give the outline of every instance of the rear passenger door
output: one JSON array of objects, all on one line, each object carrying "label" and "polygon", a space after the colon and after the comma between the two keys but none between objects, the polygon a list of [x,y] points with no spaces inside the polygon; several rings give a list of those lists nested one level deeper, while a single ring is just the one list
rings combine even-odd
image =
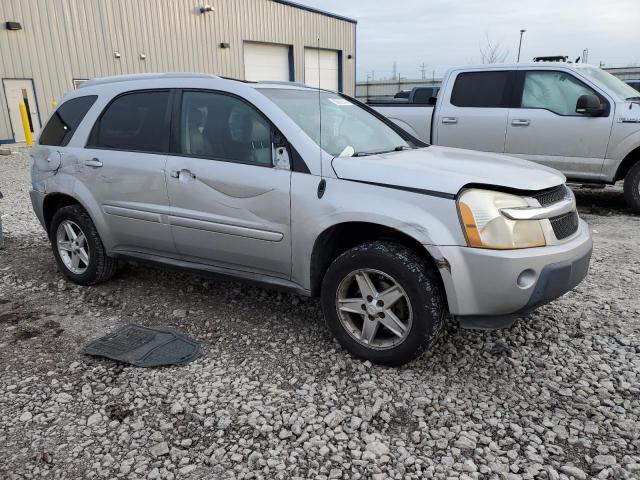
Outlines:
[{"label": "rear passenger door", "polygon": [[435,131],[434,142],[437,145],[500,153],[504,152],[505,139],[509,106],[512,94],[514,71],[480,71],[478,72],[461,72],[449,80],[453,82],[450,95],[439,95],[439,106],[434,126]]},{"label": "rear passenger door", "polygon": [[171,154],[166,167],[166,179],[171,206],[169,219],[178,252],[188,261],[285,278],[290,278],[291,269],[290,208],[290,184],[291,172],[287,164],[274,164],[274,152],[272,141],[274,128],[264,115],[244,100],[226,93],[200,90],[189,91],[185,90],[176,102]]},{"label": "rear passenger door", "polygon": [[86,148],[78,152],[80,169],[76,189],[81,188],[95,199],[104,214],[105,221],[114,241],[114,250],[129,253],[160,255],[176,254],[167,217],[169,205],[164,172],[169,144],[171,95],[171,90],[145,90],[124,93],[118,96],[108,104],[94,125]]}]

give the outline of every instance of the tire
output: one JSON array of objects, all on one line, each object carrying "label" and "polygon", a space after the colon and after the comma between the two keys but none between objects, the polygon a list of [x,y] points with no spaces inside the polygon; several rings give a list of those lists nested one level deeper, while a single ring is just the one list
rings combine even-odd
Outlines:
[{"label": "tire", "polygon": [[625,178],[624,185],[624,196],[627,204],[635,213],[640,213],[640,160],[630,169]]},{"label": "tire", "polygon": [[[93,285],[110,279],[116,272],[117,260],[106,255],[105,249],[93,222],[87,212],[79,205],[71,205],[59,209],[53,216],[49,232],[49,236],[56,261],[63,275],[72,282],[83,286]],[[67,241],[72,237],[66,227],[71,227],[82,247],[72,246],[73,242]],[[84,256],[78,254],[74,255],[81,258],[76,268],[74,267],[72,258],[74,254],[71,248],[80,253],[80,247]],[[86,240],[82,241],[82,234]]]},{"label": "tire", "polygon": [[[411,361],[433,347],[441,333],[446,312],[443,291],[438,273],[411,249],[398,244],[383,242],[373,242],[360,245],[340,255],[329,267],[323,279],[321,290],[321,302],[328,328],[343,347],[355,356],[381,365],[398,366]],[[361,285],[377,296],[363,295]],[[395,301],[389,293],[383,296],[383,292],[392,292],[400,299]],[[380,299],[389,299],[387,306]],[[391,323],[395,332],[387,327]],[[401,328],[396,320],[401,320]]]}]

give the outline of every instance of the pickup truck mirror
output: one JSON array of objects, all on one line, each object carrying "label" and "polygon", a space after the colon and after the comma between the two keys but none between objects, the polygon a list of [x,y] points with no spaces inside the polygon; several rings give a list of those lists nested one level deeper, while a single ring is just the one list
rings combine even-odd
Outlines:
[{"label": "pickup truck mirror", "polygon": [[578,98],[575,111],[576,113],[594,117],[602,115],[604,113],[605,109],[600,100],[596,95],[582,95]]},{"label": "pickup truck mirror", "polygon": [[428,104],[431,105],[435,106],[437,101],[437,97],[433,96],[431,96],[428,100]]}]

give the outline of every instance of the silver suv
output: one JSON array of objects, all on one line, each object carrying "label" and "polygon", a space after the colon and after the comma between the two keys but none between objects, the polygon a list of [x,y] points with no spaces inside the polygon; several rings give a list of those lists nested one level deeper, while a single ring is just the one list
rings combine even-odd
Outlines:
[{"label": "silver suv", "polygon": [[412,360],[433,345],[448,312],[465,327],[490,329],[511,325],[515,319],[574,288],[586,275],[593,243],[587,225],[577,216],[574,198],[559,172],[511,157],[426,145],[366,106],[341,94],[293,84],[240,82],[202,74],[145,74],[92,80],[67,95],[42,132],[33,153],[31,202],[51,241],[54,255],[63,274],[72,281],[85,286],[109,279],[116,271],[117,258],[130,258],[263,284],[310,296],[319,296],[329,329],[346,349],[358,356],[383,364],[396,365]]}]

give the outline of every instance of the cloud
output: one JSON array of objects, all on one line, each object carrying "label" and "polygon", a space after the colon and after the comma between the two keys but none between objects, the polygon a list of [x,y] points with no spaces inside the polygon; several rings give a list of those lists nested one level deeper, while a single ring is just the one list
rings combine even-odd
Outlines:
[{"label": "cloud", "polygon": [[601,61],[610,66],[622,66],[640,62],[640,11],[639,0],[520,0],[516,2],[493,0],[397,0],[393,2],[373,0],[301,0],[308,5],[357,19],[357,74],[359,79],[365,79],[367,72],[375,71],[376,79],[391,75],[393,61],[397,62],[398,70],[403,77],[420,78],[420,64],[426,63],[429,77],[434,70],[439,77],[449,67],[480,60],[480,46],[484,44],[486,35],[510,52],[506,61],[516,61],[520,29],[525,28],[521,58],[526,61],[540,55],[568,55],[572,60],[581,55],[584,49],[589,48],[589,62],[597,64]]}]

